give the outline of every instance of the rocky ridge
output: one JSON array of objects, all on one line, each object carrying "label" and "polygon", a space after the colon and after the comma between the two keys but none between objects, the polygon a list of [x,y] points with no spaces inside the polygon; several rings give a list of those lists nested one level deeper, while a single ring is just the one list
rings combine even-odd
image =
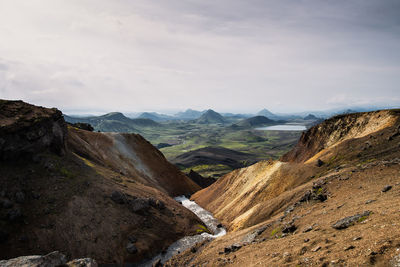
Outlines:
[{"label": "rocky ridge", "polygon": [[5,260],[23,255],[46,255],[52,251],[59,251],[70,259],[91,257],[101,264],[137,263],[158,253],[183,236],[194,234],[200,222],[198,218],[174,200],[172,196],[194,193],[199,187],[174,166],[166,161],[162,154],[142,137],[134,134],[106,134],[87,131],[67,126],[60,111],[31,105],[20,101],[10,101],[0,100],[0,137],[3,141],[0,148],[0,259]]}]

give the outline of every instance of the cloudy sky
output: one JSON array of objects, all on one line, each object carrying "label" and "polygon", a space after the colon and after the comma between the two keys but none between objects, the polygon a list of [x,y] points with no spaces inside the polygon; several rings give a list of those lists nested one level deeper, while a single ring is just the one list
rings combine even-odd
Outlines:
[{"label": "cloudy sky", "polygon": [[213,108],[219,111],[253,112],[265,107],[275,112],[294,111],[368,105],[400,106],[400,1],[394,0],[190,0],[0,0],[0,98],[21,99],[35,104],[59,108],[69,113],[115,111],[172,111],[189,108],[200,109]]}]

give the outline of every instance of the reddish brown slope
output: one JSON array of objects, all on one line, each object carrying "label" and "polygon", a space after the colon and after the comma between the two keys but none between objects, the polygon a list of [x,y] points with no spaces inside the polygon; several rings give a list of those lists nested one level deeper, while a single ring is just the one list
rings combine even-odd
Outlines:
[{"label": "reddish brown slope", "polygon": [[162,153],[141,136],[136,134],[110,133],[100,133],[84,131],[70,127],[69,132],[68,146],[75,153],[101,165],[109,168],[133,180],[158,189],[172,196],[191,194],[199,190],[201,188],[166,160]]}]

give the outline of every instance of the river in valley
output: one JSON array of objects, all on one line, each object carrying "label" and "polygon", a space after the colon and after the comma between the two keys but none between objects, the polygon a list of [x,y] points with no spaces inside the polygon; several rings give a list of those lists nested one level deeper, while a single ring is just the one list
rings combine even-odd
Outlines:
[{"label": "river in valley", "polygon": [[201,220],[213,234],[206,233],[202,233],[197,235],[184,237],[175,242],[168,247],[167,251],[159,254],[149,261],[140,265],[144,267],[151,266],[155,261],[161,260],[161,263],[164,263],[171,258],[179,253],[191,248],[196,245],[196,244],[205,240],[212,239],[225,235],[226,231],[223,227],[219,227],[219,222],[212,214],[201,207],[193,201],[190,200],[184,196],[180,196],[175,198],[176,201],[181,202],[183,206],[191,211],[198,216]]}]

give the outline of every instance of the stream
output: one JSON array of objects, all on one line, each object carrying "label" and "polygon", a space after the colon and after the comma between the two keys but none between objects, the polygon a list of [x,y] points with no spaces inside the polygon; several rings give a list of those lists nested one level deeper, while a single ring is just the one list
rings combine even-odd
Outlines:
[{"label": "stream", "polygon": [[196,244],[205,240],[212,239],[222,236],[226,234],[226,230],[222,227],[218,227],[219,222],[212,214],[184,196],[180,196],[175,198],[176,201],[181,202],[183,206],[193,212],[207,227],[213,234],[206,233],[202,233],[197,235],[184,237],[173,243],[169,246],[166,252],[158,254],[149,261],[139,265],[143,267],[151,266],[156,261],[160,259],[163,264],[168,260],[179,253],[191,248],[196,245]]}]

